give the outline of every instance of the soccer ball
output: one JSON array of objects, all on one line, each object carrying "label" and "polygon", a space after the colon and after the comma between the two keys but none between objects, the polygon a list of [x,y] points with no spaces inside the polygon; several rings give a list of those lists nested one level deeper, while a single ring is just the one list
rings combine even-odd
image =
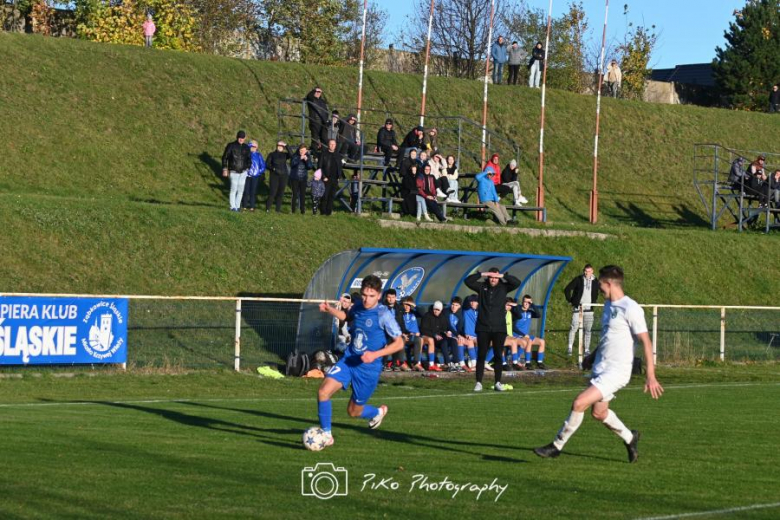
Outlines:
[{"label": "soccer ball", "polygon": [[325,448],[328,441],[329,434],[317,426],[313,426],[304,431],[303,436],[303,444],[306,449],[310,451],[320,451]]}]

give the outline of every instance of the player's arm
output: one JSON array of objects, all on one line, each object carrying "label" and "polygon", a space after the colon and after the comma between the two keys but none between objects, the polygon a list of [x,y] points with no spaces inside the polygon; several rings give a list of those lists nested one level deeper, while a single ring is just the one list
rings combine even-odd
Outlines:
[{"label": "player's arm", "polygon": [[343,321],[347,319],[347,313],[342,310],[337,309],[333,307],[327,302],[323,301],[319,306],[320,312],[327,313],[331,315],[339,320]]},{"label": "player's arm", "polygon": [[522,283],[520,279],[508,273],[503,273],[503,280],[508,292],[510,292],[520,287]]},{"label": "player's arm", "polygon": [[652,344],[648,332],[644,332],[637,335],[638,339],[643,343],[644,351],[644,355],[646,363],[646,382],[644,388],[644,393],[650,392],[652,398],[657,399],[663,394],[663,388],[656,379],[652,348]]},{"label": "player's arm", "polygon": [[479,283],[479,279],[482,277],[482,273],[476,272],[468,276],[464,281],[465,285],[474,291],[479,292],[481,289],[481,283]]}]

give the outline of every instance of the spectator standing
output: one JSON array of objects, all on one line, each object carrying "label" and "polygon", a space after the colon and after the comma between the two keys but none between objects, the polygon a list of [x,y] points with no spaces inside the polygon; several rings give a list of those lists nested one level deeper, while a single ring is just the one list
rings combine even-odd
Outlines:
[{"label": "spectator standing", "polygon": [[503,226],[507,225],[509,218],[508,212],[504,206],[500,204],[500,200],[496,191],[496,187],[491,177],[495,175],[494,171],[486,168],[484,172],[476,175],[478,197],[481,203],[486,205],[488,209],[495,217],[499,225]]},{"label": "spectator standing", "polygon": [[317,215],[320,209],[322,199],[324,195],[326,187],[322,179],[322,171],[318,169],[314,172],[311,184],[312,212],[313,215]]},{"label": "spectator standing", "polygon": [[545,52],[541,42],[537,42],[532,51],[528,67],[529,69],[529,81],[528,86],[534,88],[539,88],[544,67],[544,58]]},{"label": "spectator standing", "polygon": [[342,124],[340,136],[340,142],[339,151],[343,158],[353,162],[359,160],[361,142],[357,126],[356,116],[350,113],[347,118],[346,124]]},{"label": "spectator standing", "polygon": [[243,196],[242,206],[251,212],[255,211],[256,205],[256,197],[259,184],[263,178],[266,168],[265,162],[261,154],[258,150],[258,141],[252,140],[250,145],[251,157],[251,165],[248,171]]},{"label": "spectator standing", "polygon": [[305,214],[305,197],[308,178],[308,170],[314,170],[314,165],[310,152],[305,145],[301,145],[298,150],[298,153],[292,158],[290,166],[290,185],[292,190],[291,207],[291,213],[296,214],[296,209],[300,209],[301,214]]},{"label": "spectator standing", "polygon": [[613,59],[607,67],[607,84],[610,96],[617,98],[622,82],[622,73],[617,61]]},{"label": "spectator standing", "polygon": [[307,94],[304,99],[307,105],[308,111],[309,126],[311,138],[311,150],[315,151],[320,149],[323,138],[323,129],[328,122],[329,112],[326,99],[321,88],[317,86]]},{"label": "spectator standing", "polygon": [[493,267],[484,273],[477,272],[470,275],[465,279],[466,286],[478,293],[478,311],[476,328],[478,349],[477,354],[476,379],[475,392],[482,391],[482,381],[484,373],[487,351],[491,346],[496,360],[495,369],[495,383],[494,388],[497,392],[505,390],[501,382],[502,370],[500,361],[507,334],[505,302],[508,294],[519,287],[522,281],[508,273],[500,273],[499,268]]},{"label": "spectator standing", "polygon": [[269,173],[269,195],[266,204],[266,213],[270,212],[272,204],[275,204],[276,213],[280,213],[285,190],[289,180],[289,170],[287,161],[291,159],[291,154],[285,142],[281,140],[277,142],[276,150],[268,154],[266,161],[266,167]]},{"label": "spectator standing", "polygon": [[509,76],[506,84],[517,85],[519,77],[519,71],[520,67],[525,61],[527,57],[527,52],[519,47],[517,41],[513,41],[507,52],[508,56],[508,60]]},{"label": "spectator standing", "polygon": [[780,113],[780,85],[775,85],[773,86],[769,96],[769,113]]},{"label": "spectator standing", "polygon": [[501,84],[503,73],[503,66],[508,60],[507,46],[503,36],[499,36],[496,42],[493,43],[491,47],[491,57],[493,61],[493,71],[492,78],[493,84]]},{"label": "spectator standing", "polygon": [[571,324],[568,339],[567,355],[571,357],[575,338],[579,328],[579,315],[581,309],[583,313],[584,351],[585,356],[589,355],[593,322],[594,320],[592,304],[597,303],[599,295],[599,285],[598,280],[594,275],[594,270],[591,264],[586,264],[583,269],[582,275],[573,278],[564,289],[564,295],[572,310]]},{"label": "spectator standing", "polygon": [[377,147],[380,152],[384,154],[385,158],[384,162],[385,166],[389,165],[393,153],[399,150],[396,134],[394,128],[393,119],[387,118],[384,126],[378,131],[377,138]]},{"label": "spectator standing", "polygon": [[156,31],[156,26],[153,20],[153,17],[151,13],[148,13],[146,19],[143,24],[143,28],[145,43],[145,48],[151,48],[153,45],[153,38]]},{"label": "spectator standing", "polygon": [[328,216],[332,214],[335,195],[338,190],[339,181],[344,176],[342,158],[341,154],[336,150],[337,144],[335,140],[332,139],[328,141],[328,148],[321,155],[319,161],[319,168],[322,170],[323,178],[326,188],[323,199],[322,210],[322,215]]},{"label": "spectator standing", "polygon": [[229,202],[231,211],[239,212],[242,200],[247,173],[251,165],[251,150],[245,142],[246,136],[245,131],[241,130],[237,132],[236,141],[229,143],[224,150],[222,158],[223,177],[230,177],[230,187]]},{"label": "spectator standing", "polygon": [[508,165],[504,169],[501,173],[501,184],[512,192],[514,197],[514,205],[519,206],[527,203],[529,201],[522,195],[519,180],[519,170],[516,159],[512,159]]}]

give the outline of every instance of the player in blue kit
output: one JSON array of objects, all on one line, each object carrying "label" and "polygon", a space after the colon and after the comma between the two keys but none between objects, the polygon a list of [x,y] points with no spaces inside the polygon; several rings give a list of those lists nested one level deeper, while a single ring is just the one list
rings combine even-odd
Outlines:
[{"label": "player in blue kit", "polygon": [[[318,413],[321,427],[327,436],[326,447],[331,446],[334,442],[331,432],[332,410],[331,398],[339,389],[346,390],[352,385],[352,395],[347,408],[348,414],[352,417],[359,417],[369,420],[369,428],[374,429],[379,427],[388,412],[388,406],[382,405],[378,408],[367,404],[377,385],[382,371],[382,360],[384,356],[389,356],[403,348],[403,335],[393,313],[379,303],[382,291],[382,282],[377,276],[369,275],[363,279],[361,286],[361,302],[354,303],[347,313],[332,307],[326,301],[320,304],[320,311],[329,314],[338,319],[347,321],[351,334],[351,341],[343,358],[329,370],[318,392]],[[387,337],[391,339],[390,343],[386,343]]]},{"label": "player in blue kit", "polygon": [[537,363],[537,367],[541,370],[545,370],[544,359],[544,354],[546,345],[545,340],[530,334],[531,320],[540,318],[541,314],[538,309],[533,303],[531,295],[523,295],[521,306],[513,306],[512,311],[511,310],[514,321],[513,328],[513,336],[519,340],[519,345],[525,350],[525,369],[530,371],[532,359],[532,350],[533,346],[538,346]]}]

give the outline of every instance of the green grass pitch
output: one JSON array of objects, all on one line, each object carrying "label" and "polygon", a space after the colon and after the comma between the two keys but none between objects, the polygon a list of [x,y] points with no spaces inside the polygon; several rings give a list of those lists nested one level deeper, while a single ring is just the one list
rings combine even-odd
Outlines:
[{"label": "green grass pitch", "polygon": [[[778,518],[780,497],[780,419],[776,407],[780,393],[780,372],[775,364],[762,365],[659,369],[659,376],[667,391],[658,403],[642,392],[640,378],[619,393],[612,407],[629,427],[642,431],[639,462],[630,466],[621,440],[588,416],[559,459],[539,460],[530,449],[550,442],[566,415],[572,399],[587,380],[574,372],[559,378],[533,376],[514,379],[514,392],[472,394],[473,378],[427,380],[419,377],[383,380],[372,402],[389,404],[390,414],[377,432],[346,416],[346,393],[334,401],[334,446],[316,454],[302,449],[301,431],[316,423],[316,380],[275,381],[224,372],[202,372],[179,375],[107,374],[66,378],[53,374],[0,379],[0,435],[3,440],[0,518],[472,518],[644,518],[751,507],[755,508],[696,517]],[[302,495],[303,469],[325,462],[347,470],[347,495],[324,500]],[[435,488],[444,479],[463,488],[453,497],[455,487]]]}]

